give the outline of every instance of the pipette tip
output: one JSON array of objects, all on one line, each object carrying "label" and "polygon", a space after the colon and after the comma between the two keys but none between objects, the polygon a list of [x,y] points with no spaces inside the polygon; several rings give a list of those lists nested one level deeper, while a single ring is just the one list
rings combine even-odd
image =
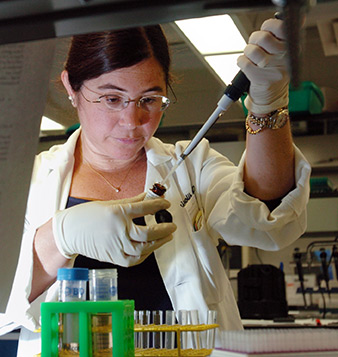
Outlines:
[{"label": "pipette tip", "polygon": [[176,170],[180,164],[184,161],[184,157],[180,157],[174,165],[167,175],[160,183],[161,185],[166,186],[166,184],[168,180]]}]

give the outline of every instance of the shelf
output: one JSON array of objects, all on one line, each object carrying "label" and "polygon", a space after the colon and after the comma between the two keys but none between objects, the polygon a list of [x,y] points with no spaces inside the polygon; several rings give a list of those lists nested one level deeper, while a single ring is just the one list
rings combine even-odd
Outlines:
[{"label": "shelf", "polygon": [[330,173],[334,173],[338,172],[338,165],[324,165],[322,166],[312,166],[311,169],[312,174],[321,174]]},{"label": "shelf", "polygon": [[296,113],[290,113],[291,119],[293,121],[309,121],[313,122],[320,121],[338,121],[338,112],[322,112],[324,113],[316,114]]},{"label": "shelf", "polygon": [[[328,135],[331,133],[338,133],[338,112],[326,113],[312,115],[298,114],[291,114],[291,123],[295,123],[306,122],[305,128],[301,129],[298,127],[294,126],[293,131],[293,136],[322,135]],[[205,136],[210,142],[239,141],[245,140],[246,131],[245,128],[245,117],[222,121],[222,119],[214,124],[209,130]],[[160,126],[156,131],[154,136],[166,142],[175,142],[179,140],[191,140],[202,126],[205,123],[193,123],[170,126]],[[61,141],[67,139],[67,135],[60,133],[57,135],[40,136],[40,142]],[[338,165],[334,165],[329,164],[312,168],[314,172],[334,172],[338,171]]]},{"label": "shelf", "polygon": [[320,198],[333,198],[338,197],[338,191],[336,190],[332,192],[320,193],[311,193],[310,196],[311,199]]}]

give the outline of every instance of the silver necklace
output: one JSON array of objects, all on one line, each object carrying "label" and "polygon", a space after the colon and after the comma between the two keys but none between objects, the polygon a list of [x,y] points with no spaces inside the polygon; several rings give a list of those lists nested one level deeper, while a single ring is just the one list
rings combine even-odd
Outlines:
[{"label": "silver necklace", "polygon": [[102,174],[92,167],[92,165],[85,159],[84,158],[84,162],[88,165],[91,170],[102,178],[111,188],[115,190],[116,193],[119,193],[121,190],[121,188],[131,170],[138,161],[142,158],[144,154],[142,154],[130,167],[125,176],[121,182],[118,186],[115,186],[104,177],[103,174]]}]

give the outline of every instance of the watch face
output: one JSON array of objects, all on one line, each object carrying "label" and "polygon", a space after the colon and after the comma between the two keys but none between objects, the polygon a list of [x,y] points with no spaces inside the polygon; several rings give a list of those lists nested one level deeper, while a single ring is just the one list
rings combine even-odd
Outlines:
[{"label": "watch face", "polygon": [[276,113],[275,121],[273,129],[278,129],[284,126],[289,117],[289,114],[287,109],[285,109]]}]

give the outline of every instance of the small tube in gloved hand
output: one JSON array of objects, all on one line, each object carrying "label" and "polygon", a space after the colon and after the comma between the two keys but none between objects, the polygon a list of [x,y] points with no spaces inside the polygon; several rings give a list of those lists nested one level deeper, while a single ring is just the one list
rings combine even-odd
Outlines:
[{"label": "small tube in gloved hand", "polygon": [[[165,186],[159,183],[154,183],[152,188],[148,189],[147,194],[146,192],[145,200],[153,199],[161,197],[165,194],[166,190]],[[155,213],[155,219],[157,223],[173,222],[172,216],[169,211],[165,210],[161,210]],[[134,224],[145,226],[146,224],[145,217],[138,217],[133,219]]]}]

